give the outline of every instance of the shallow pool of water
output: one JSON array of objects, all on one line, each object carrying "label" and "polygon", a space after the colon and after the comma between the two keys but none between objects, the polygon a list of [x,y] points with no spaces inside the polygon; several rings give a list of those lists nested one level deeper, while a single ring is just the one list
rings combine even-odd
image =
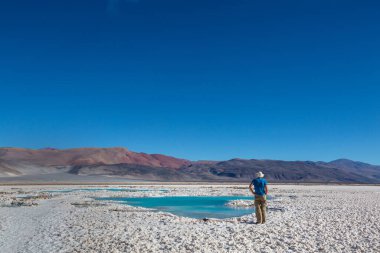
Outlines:
[{"label": "shallow pool of water", "polygon": [[226,206],[227,202],[240,199],[243,200],[253,200],[253,197],[247,196],[171,196],[169,197],[153,197],[131,198],[111,197],[113,198],[96,198],[99,200],[107,200],[118,201],[132,206],[136,206],[155,209],[161,211],[169,212],[179,216],[195,218],[218,218],[220,219],[233,217],[237,217],[253,213],[254,208],[237,208]]}]

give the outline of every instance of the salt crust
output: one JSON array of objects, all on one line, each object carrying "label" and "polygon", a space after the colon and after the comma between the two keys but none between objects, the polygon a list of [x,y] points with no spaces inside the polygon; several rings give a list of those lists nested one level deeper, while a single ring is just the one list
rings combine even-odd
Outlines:
[{"label": "salt crust", "polygon": [[[25,252],[179,252],[346,252],[380,252],[380,186],[332,186],[276,185],[270,187],[270,193],[274,198],[268,201],[268,220],[266,224],[256,226],[253,215],[221,220],[213,219],[205,221],[177,216],[167,213],[110,202],[96,201],[94,197],[168,196],[193,196],[250,195],[247,186],[169,186],[127,186],[152,190],[166,188],[168,192],[153,191],[149,192],[108,192],[104,191],[90,192],[53,193],[47,196],[39,191],[68,188],[65,186],[0,186],[0,253]],[[33,201],[34,205],[11,205],[12,201],[29,203]],[[234,205],[250,205],[250,201],[236,201]],[[21,195],[35,196],[25,200],[16,197]]]}]

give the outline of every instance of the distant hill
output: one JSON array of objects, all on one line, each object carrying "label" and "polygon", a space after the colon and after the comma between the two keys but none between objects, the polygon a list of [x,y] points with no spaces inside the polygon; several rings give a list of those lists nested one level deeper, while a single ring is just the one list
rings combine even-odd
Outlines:
[{"label": "distant hill", "polygon": [[273,182],[299,182],[364,183],[380,183],[380,166],[343,159],[327,162],[295,161],[265,160],[247,159],[233,159],[225,161],[191,161],[159,154],[149,154],[133,152],[125,148],[82,148],[61,150],[50,148],[37,150],[17,148],[0,148],[0,178],[28,178],[49,180],[45,178],[52,178],[56,181],[60,178],[82,178],[96,176],[123,179],[162,181],[211,181],[244,182],[251,180],[256,172],[260,170],[264,172],[267,179]]},{"label": "distant hill", "polygon": [[364,175],[369,178],[379,181],[380,180],[380,176],[379,172],[380,170],[380,166],[377,166],[361,162],[349,160],[350,159],[339,159],[326,163],[327,166],[332,167],[338,168],[345,171],[352,173],[354,173]]}]

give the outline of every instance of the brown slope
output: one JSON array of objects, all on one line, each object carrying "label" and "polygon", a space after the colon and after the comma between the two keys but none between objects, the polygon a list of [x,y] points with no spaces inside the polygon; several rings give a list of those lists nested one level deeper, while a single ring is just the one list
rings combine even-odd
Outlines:
[{"label": "brown slope", "polygon": [[[81,148],[60,150],[52,149],[35,150],[31,149],[13,148],[0,148],[0,162],[7,164],[7,168],[16,170],[19,168],[23,168],[23,174],[30,174],[41,173],[40,169],[35,168],[46,168],[43,173],[48,173],[50,167],[52,171],[59,167],[69,167],[76,166],[97,165],[126,164],[138,164],[143,166],[158,167],[163,167],[173,169],[177,169],[190,163],[189,161],[163,155],[139,153],[130,151],[124,148]],[[2,170],[5,171],[4,167]]]},{"label": "brown slope", "polygon": [[250,181],[256,172],[262,170],[270,181],[285,182],[340,182],[363,183],[379,183],[380,179],[377,175],[378,167],[361,163],[349,161],[337,161],[329,163],[304,161],[254,160],[236,159],[221,162],[213,161],[205,161],[191,162],[186,160],[158,154],[149,154],[133,152],[123,148],[82,148],[61,150],[51,149],[38,150],[14,148],[0,148],[0,176],[29,175],[39,175],[53,173],[68,173],[80,175],[101,175],[154,180],[177,181]]},{"label": "brown slope", "polygon": [[0,177],[17,176],[21,175],[23,174],[19,171],[15,169],[9,168],[11,167],[1,162],[0,165]]},{"label": "brown slope", "polygon": [[325,164],[330,167],[338,168],[345,171],[349,173],[353,173],[363,175],[373,179],[380,180],[380,166],[370,164],[356,161],[354,161],[347,159],[340,159],[325,163]]},{"label": "brown slope", "polygon": [[159,168],[132,164],[98,165],[84,166],[77,166],[69,172],[80,175],[103,175],[120,176],[132,179],[139,179],[163,181],[203,181],[248,182],[254,178],[257,171],[263,171],[270,182],[286,182],[345,183],[376,183],[377,181],[361,175],[353,173],[348,173],[343,170],[326,166],[320,165],[314,162],[290,161],[260,160],[252,160],[234,159],[229,161],[205,163],[199,162],[184,166],[177,170],[174,170],[162,167]]},{"label": "brown slope", "polygon": [[342,169],[309,161],[290,161],[268,160],[257,160],[253,159],[249,160],[243,159],[233,159],[231,160],[210,164],[194,164],[190,167],[184,168],[191,173],[205,173],[205,171],[220,178],[229,178],[229,180],[246,181],[254,178],[257,171],[263,171],[267,179],[273,182],[331,182],[370,183],[376,183],[380,181],[379,179],[375,179],[359,173],[349,172]]}]

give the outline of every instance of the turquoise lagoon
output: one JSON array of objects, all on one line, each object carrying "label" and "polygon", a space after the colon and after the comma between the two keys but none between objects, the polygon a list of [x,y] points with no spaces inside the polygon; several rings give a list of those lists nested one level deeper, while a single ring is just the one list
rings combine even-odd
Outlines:
[{"label": "turquoise lagoon", "polygon": [[226,205],[229,201],[236,200],[253,200],[253,197],[247,196],[172,196],[166,197],[134,197],[128,198],[120,197],[98,198],[96,200],[106,200],[117,201],[128,205],[141,207],[154,209],[158,211],[165,211],[179,216],[195,218],[216,218],[220,219],[243,216],[243,215],[252,214],[255,208],[240,208],[230,207]]}]

